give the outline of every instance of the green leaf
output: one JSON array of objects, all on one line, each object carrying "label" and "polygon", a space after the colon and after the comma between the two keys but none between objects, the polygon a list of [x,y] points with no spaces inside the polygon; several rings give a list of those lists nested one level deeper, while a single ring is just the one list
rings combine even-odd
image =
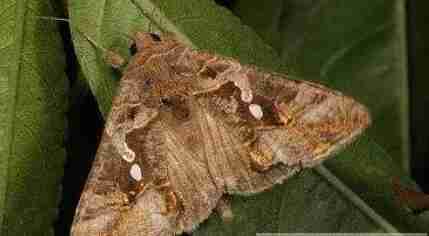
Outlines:
[{"label": "green leaf", "polygon": [[61,39],[55,22],[39,20],[38,16],[52,16],[53,10],[48,1],[29,0],[25,1],[1,0],[0,7],[0,122],[0,235],[53,235],[53,223],[56,216],[60,184],[65,154],[63,145],[65,120],[66,80],[64,72],[65,65]]},{"label": "green leaf", "polygon": [[[100,51],[91,44],[83,34],[93,39],[102,48],[115,49],[125,55],[129,43],[126,36],[138,30],[145,31],[159,27],[172,32],[190,46],[237,58],[243,63],[256,65],[270,70],[290,73],[306,79],[315,79],[354,96],[369,106],[373,112],[374,126],[368,133],[346,151],[327,163],[328,169],[322,166],[313,171],[309,170],[300,176],[289,180],[284,184],[264,193],[249,197],[233,197],[234,222],[224,225],[217,216],[212,216],[196,230],[195,235],[250,235],[259,232],[398,232],[428,231],[428,219],[412,215],[396,205],[390,180],[394,176],[403,177],[404,181],[408,180],[398,162],[407,158],[407,121],[405,117],[407,108],[405,88],[404,10],[403,1],[358,1],[345,3],[340,1],[269,1],[271,8],[244,1],[238,9],[248,9],[247,17],[261,25],[254,25],[256,32],[248,26],[226,9],[218,6],[211,0],[138,0],[134,6],[130,0],[114,1],[77,0],[69,3],[74,41],[79,61],[104,114],[108,112],[116,83],[115,74],[103,63]],[[280,2],[282,13],[275,10]],[[294,8],[290,4],[300,6]]]}]

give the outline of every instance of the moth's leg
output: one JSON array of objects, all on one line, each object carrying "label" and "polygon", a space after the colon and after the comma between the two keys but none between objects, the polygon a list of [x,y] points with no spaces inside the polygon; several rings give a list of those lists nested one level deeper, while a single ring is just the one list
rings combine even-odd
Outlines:
[{"label": "moth's leg", "polygon": [[229,196],[225,195],[223,195],[219,200],[216,206],[215,210],[217,214],[221,217],[224,223],[228,223],[232,222],[234,216],[231,207],[231,200]]}]

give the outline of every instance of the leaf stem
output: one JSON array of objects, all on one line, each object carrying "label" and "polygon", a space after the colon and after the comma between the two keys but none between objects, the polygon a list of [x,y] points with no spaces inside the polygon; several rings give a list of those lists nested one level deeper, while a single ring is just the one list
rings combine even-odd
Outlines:
[{"label": "leaf stem", "polygon": [[314,168],[317,173],[324,178],[331,184],[349,200],[353,204],[358,208],[366,215],[387,232],[390,233],[400,233],[396,228],[380,215],[377,213],[369,206],[355,193],[325,167],[322,164]]},{"label": "leaf stem", "polygon": [[[183,42],[189,46],[195,48],[196,48],[192,41],[182,32],[180,30],[173,22],[171,22],[167,16],[163,14],[163,12],[149,0],[145,1],[141,1],[144,2],[140,4],[138,0],[130,0],[133,5],[134,5],[140,10],[141,14],[145,17],[159,29],[162,33],[166,33],[170,32],[172,33]],[[152,9],[152,13],[150,13],[145,9]],[[158,15],[157,19],[153,16]],[[161,25],[161,20],[158,19],[162,19],[162,23]]]}]

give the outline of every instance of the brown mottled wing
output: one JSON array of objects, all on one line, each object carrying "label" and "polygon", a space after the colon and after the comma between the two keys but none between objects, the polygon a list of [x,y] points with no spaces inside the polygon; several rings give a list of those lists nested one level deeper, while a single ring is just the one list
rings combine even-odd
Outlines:
[{"label": "brown mottled wing", "polygon": [[[260,72],[251,67],[243,66],[234,60],[192,50],[174,40],[156,38],[149,34],[142,33],[135,35],[139,51],[132,59],[121,81],[119,95],[115,97],[99,150],[73,224],[72,235],[170,235],[184,231],[189,232],[210,215],[222,195],[227,193],[245,195],[259,192],[281,182],[302,168],[314,166],[341,149],[363,131],[370,123],[369,115],[365,107],[338,92],[313,83],[291,80],[281,76]],[[137,174],[131,171],[133,165],[142,170]]]},{"label": "brown mottled wing", "polygon": [[[297,171],[299,168],[288,168],[284,165],[276,165],[264,170],[255,165],[251,156],[253,142],[257,142],[257,135],[254,127],[250,124],[237,120],[233,121],[235,115],[221,114],[223,113],[220,109],[221,105],[213,101],[219,97],[213,96],[198,99],[199,104],[204,104],[199,107],[198,117],[201,133],[200,143],[201,148],[195,151],[207,160],[207,167],[211,175],[216,186],[223,191],[227,193],[239,193],[247,195],[261,191],[270,187],[275,183],[279,183]],[[218,107],[213,110],[208,110],[212,102]]]},{"label": "brown mottled wing", "polygon": [[339,151],[343,150],[345,146],[355,140],[371,123],[370,115],[366,107],[347,96],[337,91],[329,89],[321,85],[305,81],[289,80],[282,76],[274,74],[264,74],[251,69],[246,71],[251,87],[256,95],[255,102],[260,102],[267,113],[273,115],[262,118],[261,123],[280,122],[281,126],[276,129],[260,129],[258,133],[259,141],[256,146],[258,150],[264,150],[265,155],[273,156],[274,163],[280,162],[290,166],[299,164],[304,167],[313,167]]},{"label": "brown mottled wing", "polygon": [[[281,182],[299,168],[314,166],[340,150],[358,136],[370,123],[369,115],[365,107],[350,98],[323,86],[303,81],[289,80],[281,76],[260,72],[254,68],[245,66],[237,66],[225,79],[229,82],[224,83],[217,89],[201,94],[197,94],[195,98],[198,109],[198,120],[201,130],[201,148],[195,151],[206,158],[209,171],[216,185],[229,193],[248,194],[259,192],[270,187],[275,183]],[[205,67],[218,68],[222,65],[235,63],[224,59],[213,60]]]},{"label": "brown mottled wing", "polygon": [[[222,194],[236,192],[249,193],[258,192],[267,188],[293,174],[299,168],[288,168],[282,164],[263,172],[252,169],[247,146],[236,136],[241,134],[236,132],[238,127],[234,127],[223,120],[207,111],[203,99],[196,97],[192,97],[178,101],[169,100],[169,107],[166,112],[161,112],[161,120],[165,145],[159,148],[165,150],[166,166],[168,170],[168,180],[180,203],[176,232],[190,231],[209,216]],[[180,103],[180,107],[175,105]]]}]

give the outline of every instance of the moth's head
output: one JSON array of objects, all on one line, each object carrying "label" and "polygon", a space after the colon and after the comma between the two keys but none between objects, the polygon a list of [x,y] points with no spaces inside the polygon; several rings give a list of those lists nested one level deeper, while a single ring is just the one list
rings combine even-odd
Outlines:
[{"label": "moth's head", "polygon": [[136,32],[133,37],[133,43],[130,48],[132,54],[149,50],[153,50],[155,48],[159,48],[161,47],[168,48],[178,43],[176,39],[172,36],[168,34],[160,34],[149,32]]},{"label": "moth's head", "polygon": [[177,40],[175,36],[169,33],[158,34],[154,33],[146,32],[136,32],[132,37],[132,43],[129,48],[131,53],[132,57],[127,66],[127,71],[131,71],[133,68],[140,67],[146,63],[148,59],[155,55],[162,56],[166,56],[172,49],[176,48],[182,44]]}]

